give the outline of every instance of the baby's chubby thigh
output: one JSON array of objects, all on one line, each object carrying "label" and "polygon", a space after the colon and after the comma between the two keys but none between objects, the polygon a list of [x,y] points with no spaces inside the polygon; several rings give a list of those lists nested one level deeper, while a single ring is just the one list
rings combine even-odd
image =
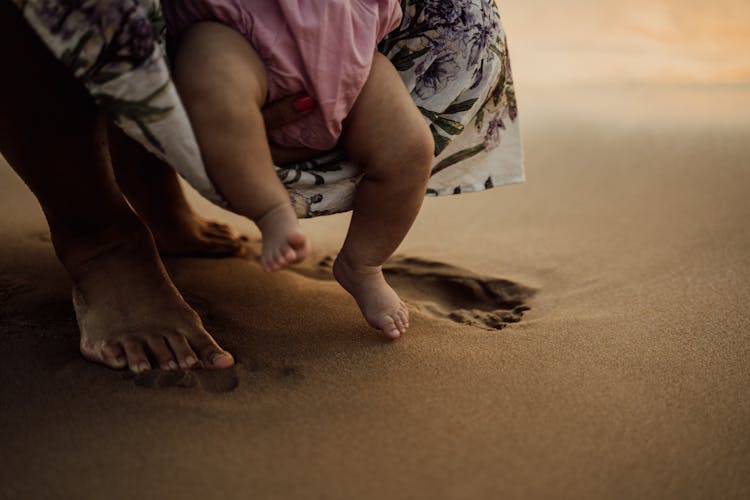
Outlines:
[{"label": "baby's chubby thigh", "polygon": [[386,57],[376,51],[369,76],[351,111],[344,121],[344,130],[341,142],[349,158],[360,165],[364,170],[366,176],[371,178],[398,177],[401,183],[424,185],[429,178],[435,147],[432,134],[427,123],[408,92],[396,69]]},{"label": "baby's chubby thigh", "polygon": [[251,96],[256,104],[260,107],[265,103],[268,91],[268,77],[264,63],[256,49],[240,32],[222,23],[211,21],[201,21],[190,26],[181,35],[175,63],[174,76],[184,100],[193,102],[199,100],[218,110],[237,108],[237,98]]}]

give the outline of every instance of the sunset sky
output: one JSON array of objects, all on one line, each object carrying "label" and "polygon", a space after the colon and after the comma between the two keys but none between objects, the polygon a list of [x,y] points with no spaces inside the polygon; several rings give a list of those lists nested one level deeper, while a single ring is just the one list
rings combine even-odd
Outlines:
[{"label": "sunset sky", "polygon": [[499,0],[517,77],[527,83],[539,84],[619,82],[650,82],[688,84],[725,84],[750,83],[750,0],[713,0],[709,2],[690,0],[630,0],[625,2],[608,0]]}]

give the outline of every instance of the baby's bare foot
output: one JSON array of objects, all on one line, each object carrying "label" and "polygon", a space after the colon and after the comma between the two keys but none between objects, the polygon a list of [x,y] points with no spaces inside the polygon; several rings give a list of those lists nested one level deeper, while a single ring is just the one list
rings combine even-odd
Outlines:
[{"label": "baby's bare foot", "polygon": [[380,330],[388,337],[394,339],[405,333],[409,325],[409,317],[407,307],[397,294],[388,284],[383,275],[381,266],[369,266],[352,263],[352,259],[341,253],[333,264],[333,272],[336,279],[355,299],[368,323],[375,328]]},{"label": "baby's bare foot", "polygon": [[309,242],[299,225],[297,217],[291,204],[286,202],[272,209],[255,222],[258,226],[262,233],[263,240],[261,262],[265,271],[276,271],[284,268],[291,264],[304,260],[310,252]]},{"label": "baby's bare foot", "polygon": [[199,317],[184,300],[172,283],[160,262],[150,235],[143,227],[136,230],[88,242],[82,246],[63,248],[64,260],[74,280],[73,302],[80,329],[80,350],[85,358],[117,369],[127,367],[137,373],[156,367],[167,370],[180,368],[187,369],[202,363],[206,368],[225,368],[234,365],[233,357],[219,346],[204,328]]}]

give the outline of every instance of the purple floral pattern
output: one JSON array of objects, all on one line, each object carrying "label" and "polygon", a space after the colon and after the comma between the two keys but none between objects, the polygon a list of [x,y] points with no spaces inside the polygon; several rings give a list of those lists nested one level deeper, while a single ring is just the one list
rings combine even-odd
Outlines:
[{"label": "purple floral pattern", "polygon": [[[404,19],[401,27],[388,35],[379,48],[393,60],[407,84],[412,83],[412,96],[430,125],[436,145],[436,160],[433,170],[433,176],[474,156],[489,152],[499,147],[506,133],[516,133],[517,107],[506,40],[501,25],[499,13],[493,2],[480,0],[454,0],[447,2],[424,0],[403,0]],[[452,192],[464,192],[472,186],[460,186],[453,186]],[[429,194],[445,194],[431,185]],[[461,149],[451,147],[460,138]],[[513,130],[506,127],[506,121],[513,125]],[[474,127],[467,127],[472,120]]]},{"label": "purple floral pattern", "polygon": [[[524,180],[518,114],[506,40],[495,0],[402,0],[403,20],[400,27],[387,36],[378,48],[391,59],[432,131],[436,143],[435,160],[427,194],[442,195],[482,190]],[[158,0],[12,0],[57,58],[83,83],[102,109],[127,133],[170,164],[195,188],[214,203],[225,204],[208,179],[188,118],[171,81],[163,45],[164,25]],[[276,169],[286,186],[301,218],[349,210],[361,171],[356,165],[333,153],[318,159]]]}]

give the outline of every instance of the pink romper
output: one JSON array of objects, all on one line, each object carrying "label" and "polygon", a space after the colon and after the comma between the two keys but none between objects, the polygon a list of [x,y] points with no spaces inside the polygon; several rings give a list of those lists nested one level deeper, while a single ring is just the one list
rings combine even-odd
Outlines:
[{"label": "pink romper", "polygon": [[265,64],[267,75],[269,101],[305,92],[317,101],[315,110],[298,121],[269,133],[270,140],[280,146],[329,150],[335,146],[342,132],[342,122],[352,108],[368,77],[377,43],[400,24],[402,14],[398,0],[170,0],[162,2],[168,28],[174,34],[179,34],[194,23],[202,21],[218,21],[238,31],[250,42]]}]

